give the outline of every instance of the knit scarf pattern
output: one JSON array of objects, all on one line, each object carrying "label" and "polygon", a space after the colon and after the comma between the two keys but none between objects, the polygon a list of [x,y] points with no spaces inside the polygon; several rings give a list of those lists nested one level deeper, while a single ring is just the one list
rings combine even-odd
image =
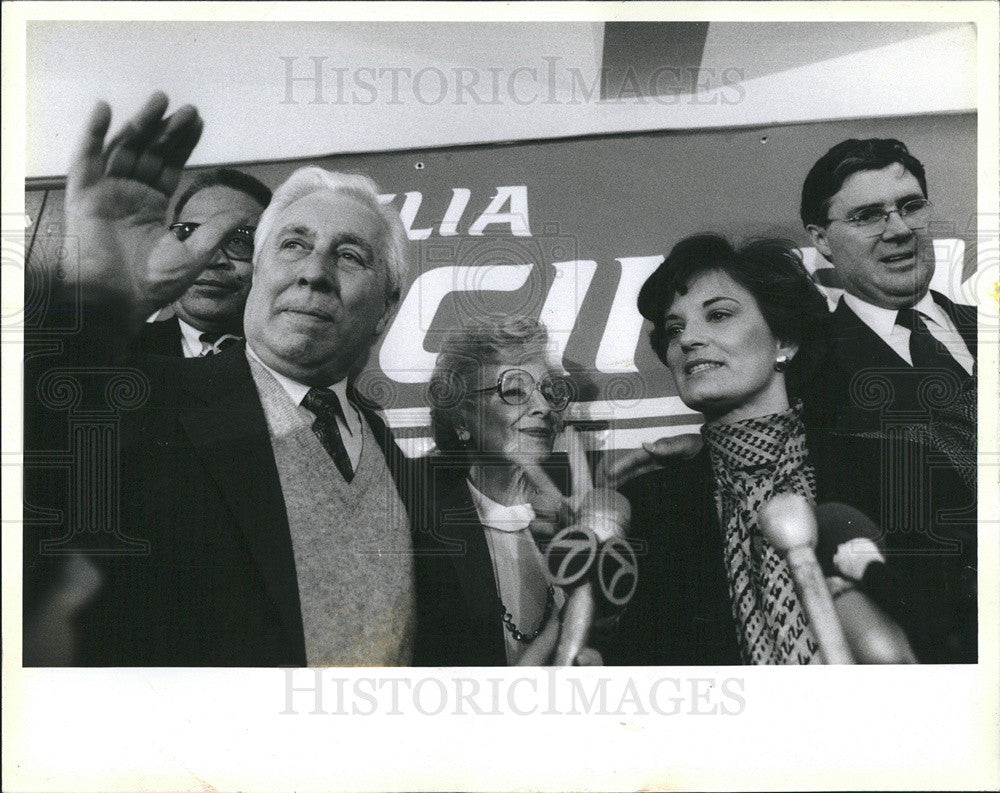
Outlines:
[{"label": "knit scarf pattern", "polygon": [[757,520],[758,511],[774,494],[785,492],[797,493],[814,503],[816,495],[815,472],[809,463],[800,403],[781,413],[719,425],[704,425],[702,433],[707,445],[716,482],[715,499],[723,533],[724,561],[742,661],[746,664],[807,664],[819,660],[818,645],[794,586],[794,582],[787,564],[761,533]]}]

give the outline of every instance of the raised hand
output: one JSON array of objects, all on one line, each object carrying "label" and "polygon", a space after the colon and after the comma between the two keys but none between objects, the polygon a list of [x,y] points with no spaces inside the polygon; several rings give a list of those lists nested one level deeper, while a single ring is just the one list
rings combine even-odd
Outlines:
[{"label": "raised hand", "polygon": [[166,229],[166,213],[170,197],[178,185],[183,168],[200,137],[203,124],[195,108],[187,105],[166,117],[167,97],[158,91],[109,143],[104,144],[111,120],[110,106],[100,101],[92,112],[68,172],[65,201],[67,234],[78,246],[80,261],[80,282],[85,302],[120,307],[125,325],[135,331],[146,317],[179,297],[195,280],[224,236],[247,219],[234,212],[221,212],[205,221],[187,240],[180,241]]}]

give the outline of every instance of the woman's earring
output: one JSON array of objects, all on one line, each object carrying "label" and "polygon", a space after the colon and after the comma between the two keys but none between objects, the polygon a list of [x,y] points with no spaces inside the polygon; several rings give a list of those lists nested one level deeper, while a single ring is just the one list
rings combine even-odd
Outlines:
[{"label": "woman's earring", "polygon": [[465,428],[461,428],[457,430],[457,436],[460,443],[463,447],[467,446],[471,439],[471,435],[469,431]]},{"label": "woman's earring", "polygon": [[783,354],[776,357],[774,368],[775,372],[783,372],[787,368],[788,362],[788,357]]}]

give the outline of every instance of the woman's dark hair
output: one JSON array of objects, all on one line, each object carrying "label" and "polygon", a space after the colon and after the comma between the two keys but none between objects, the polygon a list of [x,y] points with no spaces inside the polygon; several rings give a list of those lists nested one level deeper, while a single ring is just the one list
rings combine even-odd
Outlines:
[{"label": "woman's dark hair", "polygon": [[831,200],[840,190],[847,178],[860,171],[881,170],[894,163],[899,163],[917,179],[925,199],[928,195],[925,171],[920,161],[909,152],[905,144],[897,139],[848,139],[834,146],[813,165],[804,181],[801,195],[800,216],[804,226],[814,225],[825,227],[829,224],[828,211]]},{"label": "woman's dark hair", "polygon": [[234,169],[224,168],[215,168],[198,174],[178,199],[174,207],[173,222],[177,222],[183,208],[194,194],[210,187],[220,186],[243,192],[261,204],[262,208],[266,208],[271,201],[272,191],[259,180],[249,174]]},{"label": "woman's dark hair", "polygon": [[783,342],[797,344],[799,349],[785,372],[790,397],[809,400],[808,385],[827,351],[825,342],[829,317],[827,302],[811,278],[795,245],[783,239],[757,239],[735,249],[724,237],[712,234],[698,234],[684,239],[675,245],[663,263],[646,281],[638,295],[638,308],[643,317],[651,321],[650,344],[660,360],[666,365],[665,314],[677,295],[685,295],[692,280],[703,273],[713,271],[723,272],[752,294],[772,334]]}]

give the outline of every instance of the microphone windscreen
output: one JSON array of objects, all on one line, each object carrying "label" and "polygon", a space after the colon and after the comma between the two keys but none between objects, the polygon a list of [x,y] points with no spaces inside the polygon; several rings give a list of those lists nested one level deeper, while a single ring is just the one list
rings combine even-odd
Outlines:
[{"label": "microphone windscreen", "polygon": [[597,576],[600,590],[605,600],[618,607],[623,607],[630,601],[636,589],[638,581],[638,563],[634,552],[628,542],[619,538],[613,538],[601,546],[597,562]]},{"label": "microphone windscreen", "polygon": [[849,541],[862,538],[877,544],[882,535],[880,528],[869,517],[859,510],[843,503],[830,502],[817,505],[815,512],[819,535],[816,553],[817,559],[826,575],[841,575],[833,560],[838,548]]},{"label": "microphone windscreen", "polygon": [[596,536],[590,531],[579,525],[572,525],[557,533],[546,548],[545,560],[553,585],[564,587],[575,585],[588,575],[597,557],[598,545]]},{"label": "microphone windscreen", "polygon": [[813,547],[816,542],[816,522],[813,510],[807,499],[795,493],[783,492],[772,496],[758,511],[758,526],[767,539],[781,555],[785,556],[790,549],[801,547]]}]

